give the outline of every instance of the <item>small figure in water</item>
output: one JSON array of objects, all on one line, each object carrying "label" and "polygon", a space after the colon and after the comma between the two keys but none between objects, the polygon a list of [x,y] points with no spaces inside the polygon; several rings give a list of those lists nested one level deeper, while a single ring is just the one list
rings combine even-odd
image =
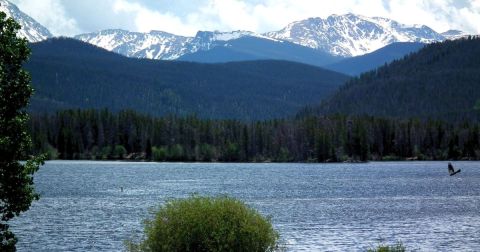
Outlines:
[{"label": "small figure in water", "polygon": [[448,171],[450,175],[454,173],[455,171],[453,166],[449,161],[448,166]]},{"label": "small figure in water", "polygon": [[122,193],[123,191],[123,187],[120,187],[121,191]]}]

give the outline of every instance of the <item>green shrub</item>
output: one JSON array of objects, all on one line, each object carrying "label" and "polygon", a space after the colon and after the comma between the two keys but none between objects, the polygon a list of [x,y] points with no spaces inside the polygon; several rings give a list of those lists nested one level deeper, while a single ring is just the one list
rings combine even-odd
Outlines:
[{"label": "green shrub", "polygon": [[113,158],[116,159],[122,159],[126,156],[127,152],[126,148],[122,145],[116,145],[113,151]]},{"label": "green shrub", "polygon": [[167,158],[168,150],[164,147],[154,147],[153,146],[152,151],[153,160],[157,162],[161,162],[166,160]]},{"label": "green shrub", "polygon": [[226,146],[225,150],[224,151],[222,159],[223,161],[232,162],[238,161],[240,158],[240,149],[237,143],[233,143],[229,142]]},{"label": "green shrub", "polygon": [[185,152],[183,146],[179,144],[176,144],[170,147],[168,152],[167,159],[169,161],[182,161],[184,160]]},{"label": "green shrub", "polygon": [[57,159],[59,155],[58,150],[51,145],[49,144],[47,144],[47,145],[44,152],[45,152],[46,158],[48,160],[53,160]]},{"label": "green shrub", "polygon": [[169,201],[156,212],[154,218],[145,221],[145,238],[139,243],[127,242],[127,250],[132,251],[250,251],[275,251],[278,247],[279,234],[273,228],[269,219],[265,218],[255,210],[247,206],[243,202],[229,197],[206,197],[194,196],[189,198]]},{"label": "green shrub", "polygon": [[101,154],[101,159],[105,160],[110,159],[112,153],[112,149],[111,146],[106,146],[102,148],[100,154],[101,152],[100,156]]},{"label": "green shrub", "polygon": [[214,161],[218,159],[216,152],[217,152],[215,146],[214,146],[207,144],[201,144],[200,146],[196,146],[196,161],[200,161],[209,162]]},{"label": "green shrub", "polygon": [[397,244],[391,246],[385,245],[379,245],[377,248],[373,249],[369,249],[368,252],[405,252],[406,250],[405,246],[401,243],[397,243]]}]

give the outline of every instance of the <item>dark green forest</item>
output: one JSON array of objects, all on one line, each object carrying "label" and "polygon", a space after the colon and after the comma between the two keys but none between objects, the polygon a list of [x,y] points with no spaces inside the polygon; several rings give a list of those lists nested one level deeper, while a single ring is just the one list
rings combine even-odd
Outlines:
[{"label": "dark green forest", "polygon": [[31,102],[30,111],[37,112],[49,112],[65,109],[97,109],[108,108],[113,111],[129,109],[155,116],[160,116],[169,114],[184,115],[196,114],[204,118],[230,118],[248,120],[278,118],[293,115],[306,105],[315,103],[334,92],[348,79],[346,75],[308,65],[292,62],[271,60],[214,64],[208,64],[128,58],[73,39],[59,38],[31,44],[32,55],[25,67],[32,74],[32,82],[36,92]]},{"label": "dark green forest", "polygon": [[364,74],[347,82],[332,98],[326,100],[318,107],[306,110],[303,114],[311,114],[322,115],[338,113],[352,115],[370,115],[384,117],[414,117],[453,120],[479,120],[479,114],[474,111],[475,102],[480,98],[480,37],[470,37],[462,39],[430,44],[419,51],[378,69]]},{"label": "dark green forest", "polygon": [[401,59],[405,56],[411,53],[415,52],[419,50],[425,46],[425,44],[416,42],[396,42],[388,45],[373,52],[367,54],[344,59],[329,65],[325,65],[324,67],[331,70],[349,75],[354,76],[360,75],[362,73],[367,72],[382,66],[386,63],[389,63],[397,59]]},{"label": "dark green forest", "polygon": [[[61,39],[35,44],[33,60],[28,64],[37,83],[37,95],[32,106],[31,132],[34,142],[32,154],[47,153],[53,159],[188,161],[256,162],[332,162],[378,160],[480,160],[479,134],[480,97],[480,37],[469,38],[432,44],[400,60],[352,79],[327,101],[318,107],[305,110],[292,119],[285,115],[321,96],[334,91],[345,77],[322,69],[299,64],[280,61],[265,61],[218,64],[202,64],[128,59],[76,41]],[[83,108],[83,110],[61,110],[70,106]],[[42,112],[41,104],[45,105],[46,112]],[[122,110],[131,107],[135,110]]]},{"label": "dark green forest", "polygon": [[442,160],[453,159],[476,160],[480,159],[480,131],[479,124],[466,121],[452,123],[435,120],[401,119],[385,119],[367,116],[335,116],[243,122],[238,120],[220,120],[200,119],[194,116],[180,117],[173,116],[153,117],[130,111],[112,113],[106,110],[67,110],[51,114],[35,114],[31,116],[30,129],[34,145],[33,153],[48,153],[51,159],[77,159],[100,160],[120,159],[166,161],[274,162],[329,162],[379,160]]}]

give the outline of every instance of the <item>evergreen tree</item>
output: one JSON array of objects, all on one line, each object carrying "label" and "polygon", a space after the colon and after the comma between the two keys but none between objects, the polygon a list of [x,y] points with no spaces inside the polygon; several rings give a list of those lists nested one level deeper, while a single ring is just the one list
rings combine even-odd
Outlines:
[{"label": "evergreen tree", "polygon": [[152,160],[152,146],[151,141],[149,138],[147,141],[145,152],[145,159],[148,160]]},{"label": "evergreen tree", "polygon": [[6,13],[0,12],[0,219],[0,251],[14,251],[17,240],[14,235],[9,229],[8,221],[29,208],[33,200],[38,199],[38,195],[34,192],[33,183],[33,175],[43,161],[39,158],[30,158],[23,164],[19,162],[31,146],[31,139],[27,132],[28,116],[24,110],[33,92],[31,87],[29,74],[22,69],[23,62],[27,60],[29,53],[26,40],[16,37],[17,32],[21,27],[11,18],[6,19]]}]

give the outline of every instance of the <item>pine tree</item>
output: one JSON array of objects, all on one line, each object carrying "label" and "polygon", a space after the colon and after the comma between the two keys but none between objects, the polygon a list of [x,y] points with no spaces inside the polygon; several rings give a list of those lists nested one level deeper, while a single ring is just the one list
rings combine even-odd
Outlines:
[{"label": "pine tree", "polygon": [[30,158],[23,164],[19,162],[31,146],[31,139],[27,132],[28,116],[24,110],[33,92],[31,87],[29,74],[22,69],[23,62],[27,60],[30,52],[27,46],[27,41],[16,36],[20,26],[11,18],[6,19],[6,13],[0,12],[0,218],[0,251],[14,251],[17,240],[14,235],[9,229],[8,221],[17,216],[22,212],[28,210],[33,200],[38,199],[38,195],[34,192],[33,181],[33,175],[42,163],[42,158]]},{"label": "pine tree", "polygon": [[145,151],[146,155],[145,153],[145,159],[149,161],[152,160],[152,146],[150,138],[149,140],[148,138]]}]

